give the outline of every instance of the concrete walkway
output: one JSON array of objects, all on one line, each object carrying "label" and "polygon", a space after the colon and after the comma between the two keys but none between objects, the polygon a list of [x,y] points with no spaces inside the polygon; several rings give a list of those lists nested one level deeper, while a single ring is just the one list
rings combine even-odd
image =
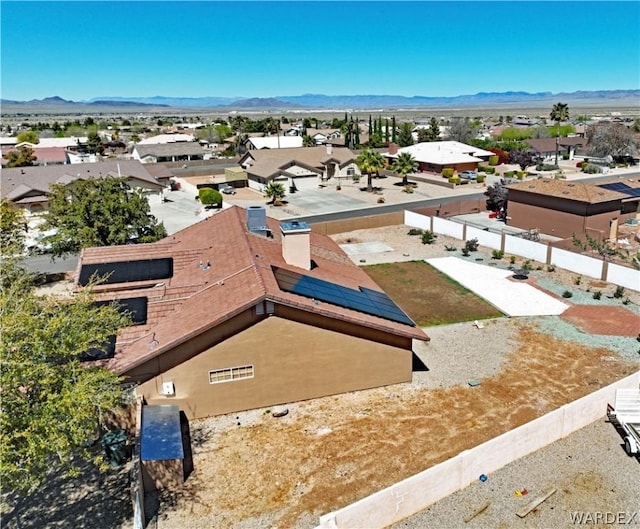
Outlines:
[{"label": "concrete walkway", "polygon": [[456,257],[444,257],[427,259],[428,263],[489,302],[508,316],[560,315],[568,308],[568,305],[554,298],[527,284],[508,279],[514,275],[512,271],[500,269],[470,262]]}]

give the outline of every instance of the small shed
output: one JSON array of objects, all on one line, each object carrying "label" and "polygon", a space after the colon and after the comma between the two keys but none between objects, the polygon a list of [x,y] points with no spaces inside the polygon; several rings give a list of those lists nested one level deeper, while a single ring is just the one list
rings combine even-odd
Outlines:
[{"label": "small shed", "polygon": [[181,424],[180,411],[178,405],[148,405],[143,407],[140,435],[140,449],[145,492],[165,488],[172,489],[184,482],[185,476],[184,460],[185,456]]}]

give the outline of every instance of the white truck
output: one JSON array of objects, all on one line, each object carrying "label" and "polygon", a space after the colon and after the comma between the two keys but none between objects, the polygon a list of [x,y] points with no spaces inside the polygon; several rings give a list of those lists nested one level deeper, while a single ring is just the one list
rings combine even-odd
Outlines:
[{"label": "white truck", "polygon": [[618,425],[622,429],[624,436],[625,450],[630,457],[640,453],[640,389],[617,389],[616,391],[614,408],[608,410],[608,415],[611,422]]}]

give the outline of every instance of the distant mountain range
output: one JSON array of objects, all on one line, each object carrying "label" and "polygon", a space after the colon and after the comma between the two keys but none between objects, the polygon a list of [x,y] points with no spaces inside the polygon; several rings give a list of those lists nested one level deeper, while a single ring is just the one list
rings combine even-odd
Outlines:
[{"label": "distant mountain range", "polygon": [[64,112],[85,111],[106,111],[119,109],[144,110],[175,108],[180,109],[206,109],[233,110],[251,109],[255,110],[318,109],[396,109],[447,108],[508,106],[534,107],[549,106],[559,101],[571,105],[600,107],[613,104],[620,105],[639,106],[640,90],[632,90],[580,91],[565,93],[555,93],[547,92],[531,93],[519,91],[497,92],[483,92],[475,94],[446,97],[383,95],[335,95],[309,94],[268,98],[216,97],[183,98],[158,96],[150,97],[119,97],[103,96],[84,101],[70,101],[57,96],[27,101],[0,100],[4,113],[43,110]]}]

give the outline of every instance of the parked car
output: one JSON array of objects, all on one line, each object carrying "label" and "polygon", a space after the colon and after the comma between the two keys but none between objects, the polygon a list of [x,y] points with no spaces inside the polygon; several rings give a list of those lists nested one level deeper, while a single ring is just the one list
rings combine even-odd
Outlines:
[{"label": "parked car", "polygon": [[219,191],[225,194],[232,194],[230,195],[236,194],[235,188],[232,186],[228,184],[224,184],[219,186]]},{"label": "parked car", "polygon": [[458,174],[458,175],[461,179],[468,180],[475,180],[477,177],[477,173],[473,171],[463,171]]}]

